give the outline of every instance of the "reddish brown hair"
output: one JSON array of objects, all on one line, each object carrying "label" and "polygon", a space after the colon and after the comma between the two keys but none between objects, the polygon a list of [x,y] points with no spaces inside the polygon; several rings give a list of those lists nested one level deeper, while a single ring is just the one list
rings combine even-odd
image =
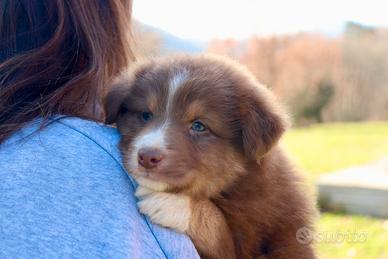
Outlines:
[{"label": "reddish brown hair", "polygon": [[13,133],[30,121],[38,117],[47,118],[56,114],[76,116],[94,120],[103,120],[103,112],[101,106],[101,101],[106,83],[127,65],[133,57],[130,47],[130,32],[131,0],[92,0],[88,1],[70,0],[42,0],[38,1],[24,0],[1,0],[0,6],[0,143]]}]

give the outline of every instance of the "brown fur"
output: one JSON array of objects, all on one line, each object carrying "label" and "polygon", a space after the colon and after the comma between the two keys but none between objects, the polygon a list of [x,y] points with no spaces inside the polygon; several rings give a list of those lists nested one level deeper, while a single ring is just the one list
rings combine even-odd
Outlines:
[{"label": "brown fur", "polygon": [[[300,185],[300,180],[289,161],[277,144],[287,125],[284,114],[269,91],[255,80],[251,74],[232,62],[218,58],[203,56],[198,57],[181,56],[144,63],[135,69],[130,76],[126,75],[119,79],[116,87],[109,94],[106,101],[107,123],[116,123],[122,135],[121,148],[128,170],[133,173],[152,175],[153,180],[169,184],[167,192],[190,196],[192,211],[190,226],[187,233],[192,239],[202,257],[207,258],[315,258],[312,246],[298,243],[295,236],[298,229],[302,227],[311,227],[315,209],[308,195]],[[158,168],[152,171],[140,171],[129,164],[133,141],[145,131],[157,127],[168,120],[167,141],[168,145],[163,162]],[[187,76],[174,96],[170,112],[166,110],[170,88],[171,78],[183,71]],[[204,133],[193,132],[189,129],[192,122],[200,118],[210,129]],[[140,122],[138,113],[144,111],[150,111],[155,115],[151,122]]]}]

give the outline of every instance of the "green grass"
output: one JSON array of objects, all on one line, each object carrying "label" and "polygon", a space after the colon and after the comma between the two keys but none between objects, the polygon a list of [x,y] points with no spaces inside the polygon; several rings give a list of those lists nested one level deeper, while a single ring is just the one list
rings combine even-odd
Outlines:
[{"label": "green grass", "polygon": [[[368,217],[352,215],[339,215],[328,213],[323,213],[317,228],[318,233],[322,235],[322,241],[316,243],[319,258],[324,259],[350,258],[357,259],[388,259],[388,220],[370,218]],[[342,242],[339,233],[344,233],[350,241]]]},{"label": "green grass", "polygon": [[[364,123],[343,123],[323,124],[315,125],[310,127],[294,129],[288,132],[283,140],[283,144],[295,159],[297,163],[306,173],[306,174],[312,185],[320,175],[344,168],[367,163],[388,156],[388,122],[366,122]],[[327,259],[342,258],[388,259],[388,219],[379,219],[361,216],[351,215],[344,215],[329,213],[323,213],[317,227],[317,232],[327,239],[316,243],[319,258]],[[346,235],[354,237],[354,233],[366,233],[367,235],[365,242],[334,242],[333,236],[338,235],[338,233],[344,233]]]},{"label": "green grass", "polygon": [[297,163],[307,172],[308,176],[314,179],[318,176],[324,173],[329,173],[336,170],[373,161],[388,155],[388,122],[370,122],[366,123],[344,123],[320,124],[309,127],[290,130],[284,137],[283,142],[286,148],[296,160]]}]

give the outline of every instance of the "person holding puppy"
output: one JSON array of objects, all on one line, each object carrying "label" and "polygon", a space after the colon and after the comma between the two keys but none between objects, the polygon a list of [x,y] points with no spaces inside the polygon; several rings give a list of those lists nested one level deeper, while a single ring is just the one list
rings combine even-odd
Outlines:
[{"label": "person holding puppy", "polygon": [[99,124],[104,118],[101,102],[109,81],[133,60],[128,33],[130,22],[131,0],[94,0],[88,1],[64,0],[2,0],[0,6],[0,139],[0,258],[76,257],[145,258],[199,258],[189,237],[155,225],[138,212],[134,193],[136,185],[123,169],[117,145],[119,138],[117,130]]}]

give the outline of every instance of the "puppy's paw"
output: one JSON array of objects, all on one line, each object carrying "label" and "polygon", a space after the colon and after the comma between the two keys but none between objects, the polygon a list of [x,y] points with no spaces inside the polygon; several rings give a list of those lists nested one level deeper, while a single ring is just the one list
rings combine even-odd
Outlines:
[{"label": "puppy's paw", "polygon": [[144,187],[139,186],[135,194],[139,198],[138,207],[141,213],[146,214],[150,218],[153,223],[166,227],[173,229],[179,232],[185,232],[188,230],[190,222],[192,212],[191,207],[191,201],[189,197],[184,195],[168,193],[164,192],[156,192]]}]

